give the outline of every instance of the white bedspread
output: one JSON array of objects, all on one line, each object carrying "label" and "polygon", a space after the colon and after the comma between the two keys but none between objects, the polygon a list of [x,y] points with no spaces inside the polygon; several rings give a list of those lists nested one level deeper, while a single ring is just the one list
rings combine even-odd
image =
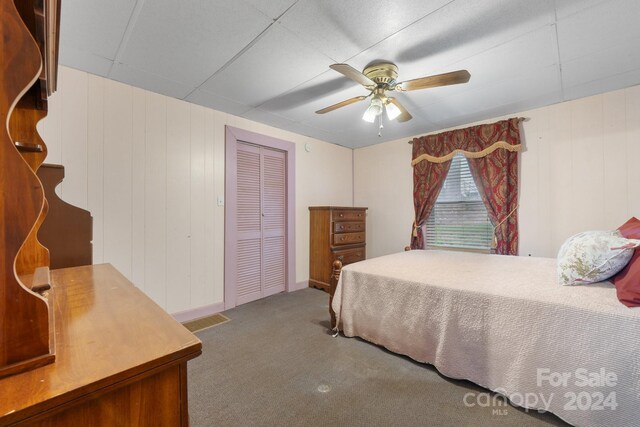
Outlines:
[{"label": "white bedspread", "polygon": [[[614,286],[607,282],[566,288],[557,284],[555,259],[514,257],[443,251],[411,251],[367,260],[344,267],[333,301],[333,308],[346,337],[358,336],[419,361],[432,364],[443,374],[453,378],[466,379],[505,395],[520,406],[551,411],[571,424],[583,426],[640,426],[640,310],[627,308],[617,300]],[[598,380],[604,371],[606,383],[583,385],[583,377]],[[601,400],[599,393],[608,398],[608,404]],[[560,374],[567,380],[557,383]],[[617,403],[617,408],[611,409],[611,403]]]}]

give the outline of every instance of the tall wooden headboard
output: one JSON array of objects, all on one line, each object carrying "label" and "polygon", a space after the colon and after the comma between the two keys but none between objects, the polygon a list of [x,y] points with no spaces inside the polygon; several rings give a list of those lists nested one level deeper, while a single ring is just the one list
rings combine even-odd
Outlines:
[{"label": "tall wooden headboard", "polygon": [[0,132],[0,377],[31,369],[55,361],[55,349],[52,304],[54,296],[50,288],[49,273],[49,252],[37,239],[38,230],[48,212],[41,182],[35,174],[47,155],[46,146],[36,131],[36,124],[47,115],[47,98],[55,91],[57,78],[59,15],[60,0],[0,0],[0,117],[4,124]]}]

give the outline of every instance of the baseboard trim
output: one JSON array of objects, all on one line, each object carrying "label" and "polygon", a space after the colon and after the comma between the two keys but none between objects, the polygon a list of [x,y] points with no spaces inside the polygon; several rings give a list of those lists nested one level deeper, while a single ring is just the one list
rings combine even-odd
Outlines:
[{"label": "baseboard trim", "polygon": [[295,283],[293,286],[290,286],[288,292],[291,292],[307,288],[308,286],[308,281],[306,280],[303,281]]},{"label": "baseboard trim", "polygon": [[215,314],[224,311],[224,302],[208,305],[171,314],[178,322],[182,323],[190,321]]}]

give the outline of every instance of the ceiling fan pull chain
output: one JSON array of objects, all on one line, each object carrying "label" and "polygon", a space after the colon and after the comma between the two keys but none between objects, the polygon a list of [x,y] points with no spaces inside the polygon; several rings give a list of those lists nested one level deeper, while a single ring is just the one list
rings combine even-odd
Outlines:
[{"label": "ceiling fan pull chain", "polygon": [[377,117],[379,117],[379,130],[378,137],[381,137],[382,135],[383,124],[382,121],[383,120],[382,118],[383,114],[381,114]]}]

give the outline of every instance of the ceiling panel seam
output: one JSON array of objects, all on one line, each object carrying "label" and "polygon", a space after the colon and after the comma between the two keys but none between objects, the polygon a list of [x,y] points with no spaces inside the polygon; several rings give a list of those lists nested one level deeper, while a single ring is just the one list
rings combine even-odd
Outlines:
[{"label": "ceiling panel seam", "polygon": [[423,20],[429,16],[447,7],[456,0],[452,0],[447,3],[432,11],[427,13],[423,16],[408,24],[402,28],[382,39],[358,53],[347,59],[345,62],[349,61],[368,50],[369,50],[386,40],[401,32]]},{"label": "ceiling panel seam", "polygon": [[134,27],[137,21],[143,7],[145,0],[136,0],[136,3],[133,9],[122,38],[108,72],[107,76],[111,77],[111,72],[113,71],[114,65],[120,62],[120,59],[127,45],[132,33]]},{"label": "ceiling panel seam", "polygon": [[[590,4],[586,7],[576,10],[572,13],[567,14],[562,16],[562,20],[581,14],[590,9],[596,8],[597,7],[604,3],[606,3],[611,1],[613,0],[599,0],[595,2],[591,4]],[[557,15],[558,1],[560,0],[556,0],[555,2],[555,6],[554,7],[556,11],[556,21],[557,19]]]},{"label": "ceiling panel seam", "polygon": [[204,84],[218,74],[222,72],[245,53],[267,34],[270,29],[276,24],[277,24],[282,17],[297,4],[299,0],[296,0],[293,4],[288,7],[285,11],[276,18],[259,34],[252,40],[242,49],[235,55],[212,74],[208,77],[200,84],[185,96],[183,99],[186,99],[196,91],[201,88]]},{"label": "ceiling panel seam", "polygon": [[[556,35],[555,39],[557,44],[557,25],[554,23],[543,23],[545,24],[519,34],[506,41],[497,43],[493,45],[488,45],[491,47],[484,48],[462,58],[459,58],[452,62],[445,62],[439,67],[442,69],[459,66],[459,64],[465,64],[469,60],[487,53],[494,49],[510,44],[520,39],[538,31],[543,28],[550,27],[554,27],[553,30],[555,30]],[[560,67],[559,51],[557,48],[558,54],[558,66]],[[476,86],[477,87],[487,86],[487,84]]]},{"label": "ceiling panel seam", "polygon": [[562,63],[560,49],[558,30],[558,22],[557,1],[554,8],[554,15],[555,19],[554,26],[554,33],[556,45],[556,50],[557,54],[560,85],[560,92],[561,100],[564,101],[565,99],[564,85],[562,73]]},{"label": "ceiling panel seam", "polygon": [[[568,89],[573,89],[580,86],[594,83],[599,82],[605,79],[615,77],[623,76],[630,73],[635,73],[640,74],[640,68],[634,68],[629,70],[610,74],[606,77],[598,77],[585,81],[573,86],[569,85]],[[573,97],[570,96],[565,98],[563,95],[563,101],[567,101],[572,100],[577,98]],[[632,85],[635,86],[637,85]]]}]

